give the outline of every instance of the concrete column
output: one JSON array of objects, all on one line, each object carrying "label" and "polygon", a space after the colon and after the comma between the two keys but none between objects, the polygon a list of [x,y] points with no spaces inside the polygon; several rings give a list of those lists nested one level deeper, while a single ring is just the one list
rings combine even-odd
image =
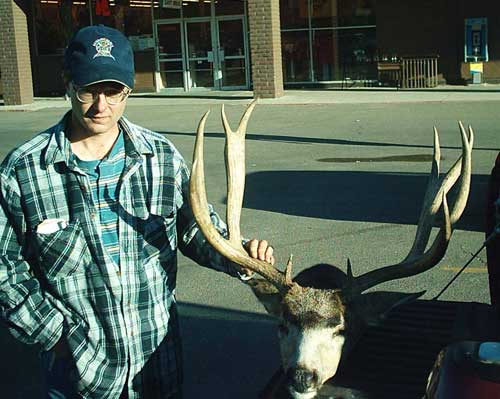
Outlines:
[{"label": "concrete column", "polygon": [[0,0],[0,36],[2,39],[2,43],[0,47],[0,67],[3,91],[3,96],[5,105],[15,105],[28,104],[33,102],[33,87],[27,21],[27,17],[24,12],[14,0]]},{"label": "concrete column", "polygon": [[248,13],[252,68],[252,73],[254,96],[264,98],[275,98],[280,97],[284,94],[283,83],[280,22],[279,7],[279,0],[248,0]]}]

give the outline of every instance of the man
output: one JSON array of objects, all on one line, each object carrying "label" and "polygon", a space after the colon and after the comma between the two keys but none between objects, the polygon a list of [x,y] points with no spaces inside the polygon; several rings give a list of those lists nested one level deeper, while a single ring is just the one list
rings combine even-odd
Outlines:
[{"label": "man", "polygon": [[[172,144],[162,136],[131,123],[122,116],[134,81],[133,53],[127,39],[118,31],[102,26],[91,26],[81,30],[74,36],[65,53],[65,81],[72,108],[58,124],[39,134],[7,156],[0,168],[0,307],[3,317],[12,333],[24,342],[41,346],[46,386],[44,396],[50,398],[181,398],[181,359],[175,296],[177,247],[187,256],[204,265],[244,279],[244,272],[216,253],[198,230],[187,200],[188,170],[184,161]],[[264,241],[251,240],[244,245],[251,256],[274,263],[272,248]],[[219,231],[225,233],[225,226],[212,210],[212,218]]]}]

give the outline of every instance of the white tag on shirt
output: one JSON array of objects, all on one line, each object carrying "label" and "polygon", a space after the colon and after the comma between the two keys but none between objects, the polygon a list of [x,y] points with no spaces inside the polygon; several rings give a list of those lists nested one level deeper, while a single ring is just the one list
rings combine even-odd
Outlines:
[{"label": "white tag on shirt", "polygon": [[63,219],[53,218],[55,219],[47,219],[43,221],[37,226],[36,231],[39,234],[51,234],[63,229],[67,227],[67,221]]}]

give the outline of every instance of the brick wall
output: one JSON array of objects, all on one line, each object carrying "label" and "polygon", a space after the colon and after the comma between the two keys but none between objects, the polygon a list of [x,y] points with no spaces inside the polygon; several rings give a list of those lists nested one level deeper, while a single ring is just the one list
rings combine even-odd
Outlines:
[{"label": "brick wall", "polygon": [[280,19],[279,10],[279,0],[248,0],[248,13],[252,67],[252,75],[254,96],[264,98],[275,98],[283,95],[283,83],[281,45]]},{"label": "brick wall", "polygon": [[33,102],[33,90],[30,55],[27,22],[26,14],[24,12],[14,0],[0,0],[0,36],[2,39],[2,44],[0,47],[0,66],[3,91],[3,96],[5,105],[13,105],[28,104]]}]

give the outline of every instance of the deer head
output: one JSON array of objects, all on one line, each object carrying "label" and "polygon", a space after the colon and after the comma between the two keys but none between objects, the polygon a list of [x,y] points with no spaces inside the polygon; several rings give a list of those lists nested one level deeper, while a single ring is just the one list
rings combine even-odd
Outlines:
[{"label": "deer head", "polygon": [[[291,270],[292,262],[290,258],[283,272],[265,262],[249,257],[243,246],[239,227],[245,180],[245,139],[246,127],[251,113],[256,105],[254,100],[246,110],[236,131],[232,132],[222,107],[222,120],[226,136],[225,152],[228,193],[227,212],[228,238],[221,237],[210,221],[204,180],[203,159],[203,134],[208,112],[201,119],[197,133],[190,185],[190,200],[194,215],[201,230],[214,248],[233,262],[262,276],[249,281],[252,290],[268,312],[278,319],[282,368],[287,378],[287,387],[292,398],[313,398],[324,383],[335,375],[341,358],[353,345],[366,325],[376,321],[393,307],[417,297],[423,293],[409,294],[393,292],[364,292],[386,281],[409,277],[423,272],[435,266],[444,256],[452,234],[452,226],[460,217],[465,207],[470,187],[473,134],[471,127],[467,130],[459,123],[462,140],[462,154],[446,174],[441,176],[439,171],[440,151],[438,131],[434,127],[434,154],[429,181],[413,245],[405,259],[399,263],[380,267],[355,277],[348,261],[347,273],[332,265],[317,265],[302,271],[293,280]],[[428,245],[434,221],[439,212],[442,216],[441,225],[432,243]],[[449,208],[446,195],[456,183],[458,187],[454,202]]]}]

